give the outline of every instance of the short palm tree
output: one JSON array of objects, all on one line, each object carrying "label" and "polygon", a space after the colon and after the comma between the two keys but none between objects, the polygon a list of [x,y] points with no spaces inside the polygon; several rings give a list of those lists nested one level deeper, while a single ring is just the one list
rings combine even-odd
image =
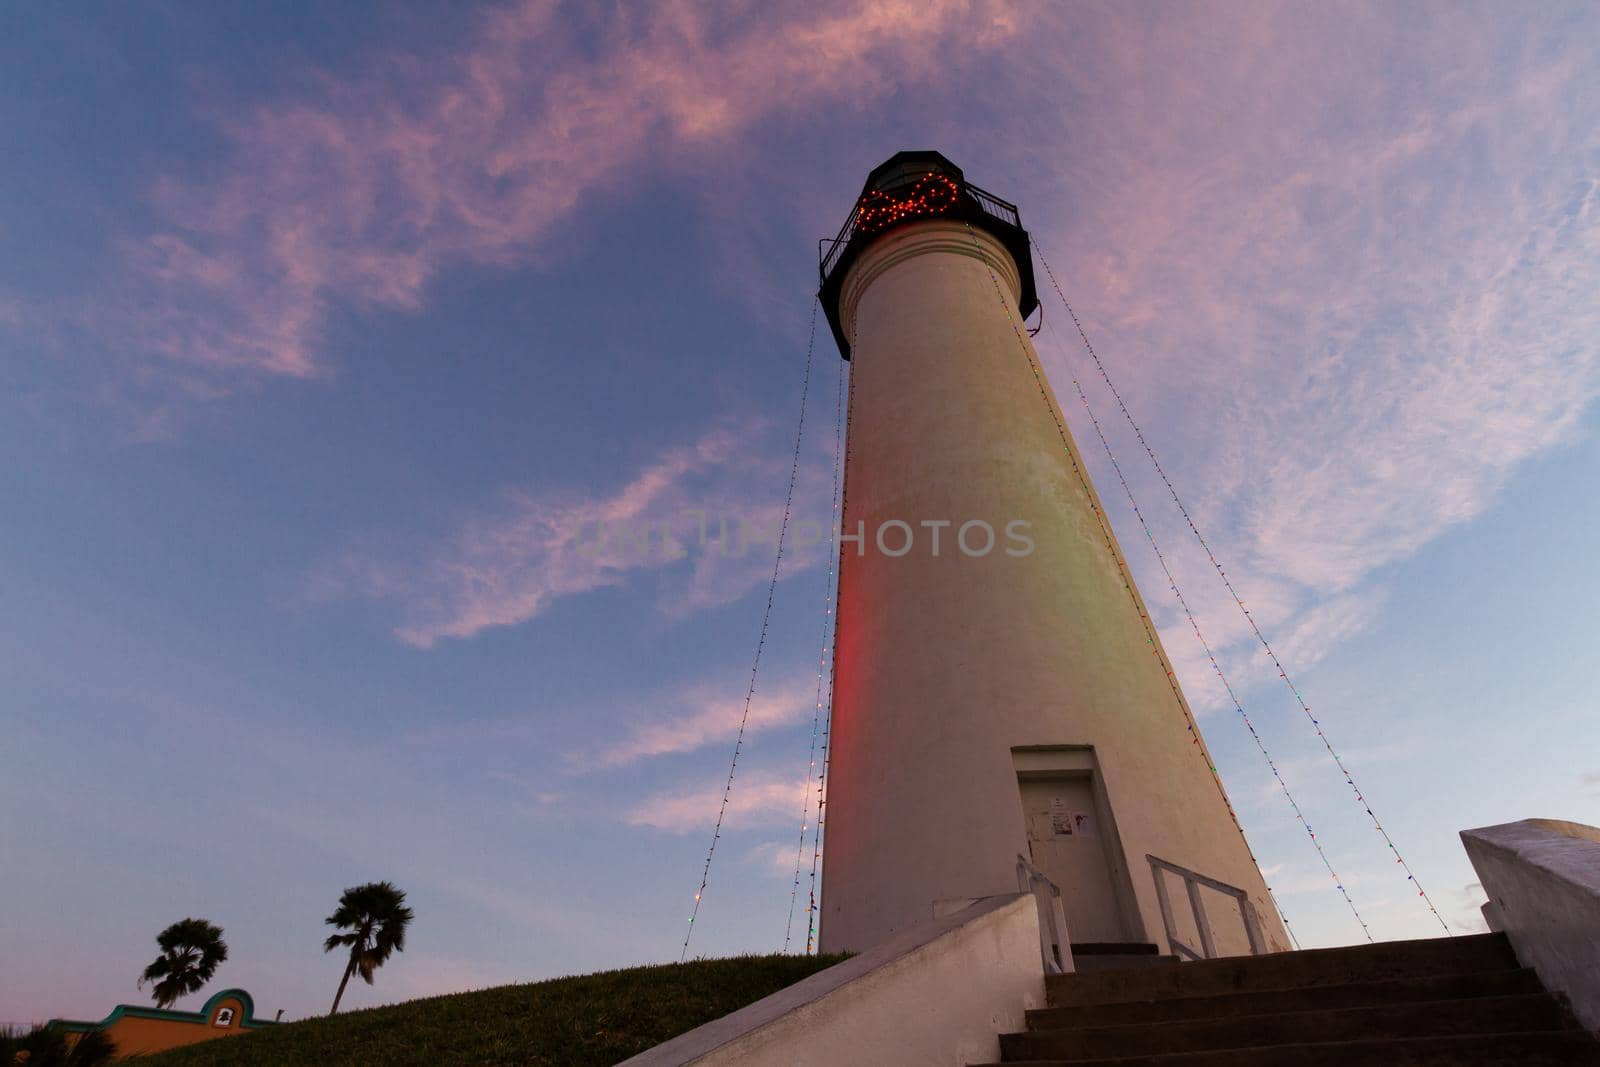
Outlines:
[{"label": "short palm tree", "polygon": [[351,973],[359,973],[367,984],[373,984],[375,970],[385,962],[393,951],[403,951],[406,931],[414,912],[404,904],[405,893],[389,882],[383,881],[345,889],[337,910],[325,920],[327,924],[348,932],[329,936],[324,943],[325,952],[348,945],[350,955],[330,1012],[336,1014]]},{"label": "short palm tree", "polygon": [[166,1008],[182,996],[198,991],[212,978],[219,964],[227,959],[228,948],[222,938],[223,929],[203,919],[186,918],[172,924],[160,933],[157,939],[162,954],[145,969],[138,983],[141,989],[146,982],[154,982],[153,995],[158,1008]]},{"label": "short palm tree", "polygon": [[116,1059],[116,1046],[104,1031],[90,1030],[71,1040],[66,1032],[37,1025],[25,1032],[15,1027],[0,1027],[0,1065],[25,1064],[29,1067],[104,1067]]}]

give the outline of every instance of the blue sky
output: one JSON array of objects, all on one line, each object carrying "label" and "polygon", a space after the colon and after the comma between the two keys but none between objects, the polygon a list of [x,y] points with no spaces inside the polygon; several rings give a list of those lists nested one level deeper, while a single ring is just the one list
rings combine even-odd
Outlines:
[{"label": "blue sky", "polygon": [[[340,969],[318,946],[341,887],[383,877],[407,888],[418,915],[408,946],[350,1006],[676,957],[730,755],[772,562],[765,554],[582,558],[562,541],[576,524],[617,516],[663,520],[693,509],[769,520],[781,508],[805,354],[817,238],[836,231],[867,169],[902,147],[939,147],[983,186],[1014,200],[1192,510],[1408,860],[1452,925],[1470,924],[1478,900],[1456,831],[1533,815],[1600,823],[1595,634],[1600,630],[1599,414],[1600,18],[1586,5],[1225,6],[933,4],[836,5],[777,17],[760,5],[611,8],[505,3],[440,16],[432,6],[146,4],[0,11],[0,722],[4,730],[0,1019],[98,1015],[128,1000],[161,926],[190,913],[224,925],[233,953],[217,978],[295,1016],[326,1010]],[[1437,933],[1167,501],[1048,293],[1039,346],[1262,864],[1302,943],[1341,944],[1360,936],[1170,599],[1071,389],[1082,379],[1192,606],[1367,920],[1385,938]],[[827,573],[814,548],[793,554],[780,583],[748,742],[693,948],[708,955],[783,947]],[[827,519],[838,359],[819,336],[796,512]]]}]

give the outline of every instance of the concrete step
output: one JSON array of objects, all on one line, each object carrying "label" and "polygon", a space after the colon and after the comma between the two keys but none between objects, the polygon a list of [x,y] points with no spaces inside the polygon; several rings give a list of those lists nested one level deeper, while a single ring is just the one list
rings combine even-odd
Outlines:
[{"label": "concrete step", "polygon": [[1144,1000],[1031,1010],[1027,1014],[1028,1030],[1039,1030],[1099,1027],[1136,1023],[1221,1018],[1306,1010],[1348,1008],[1455,999],[1542,993],[1544,988],[1531,968],[1483,972],[1216,995]]},{"label": "concrete step", "polygon": [[1290,952],[1254,957],[1233,957],[1187,962],[1177,965],[1054,976],[1047,978],[1047,1002],[1055,1007],[1336,985],[1431,976],[1515,969],[1518,964],[1504,934],[1486,934]]},{"label": "concrete step", "polygon": [[1504,1067],[1555,1067],[1559,1065],[1600,1065],[1600,1042],[1580,1030],[1504,1033],[1307,1043],[1251,1048],[1218,1049],[1200,1052],[1089,1059],[1005,1060],[1005,1064],[971,1065],[975,1067],[1232,1067],[1459,1067],[1467,1065],[1500,1065]]},{"label": "concrete step", "polygon": [[1075,957],[1093,955],[1116,955],[1120,956],[1135,955],[1155,956],[1160,955],[1159,947],[1155,943],[1143,942],[1071,942],[1070,946]]},{"label": "concrete step", "polygon": [[1076,974],[1086,974],[1120,970],[1141,969],[1174,965],[1182,961],[1175,955],[1127,954],[1117,954],[1107,953],[1101,954],[1077,955],[1074,950],[1074,966]]},{"label": "concrete step", "polygon": [[1002,1059],[1008,1062],[1036,1060],[1072,1061],[1260,1047],[1370,1040],[1559,1031],[1573,1025],[1560,1004],[1547,993],[1279,1013],[1116,1026],[1034,1031],[1000,1035]]}]

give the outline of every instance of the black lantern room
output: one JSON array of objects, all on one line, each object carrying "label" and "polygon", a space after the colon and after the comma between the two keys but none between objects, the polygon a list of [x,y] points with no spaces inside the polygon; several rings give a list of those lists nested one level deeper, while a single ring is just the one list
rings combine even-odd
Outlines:
[{"label": "black lantern room", "polygon": [[1038,305],[1027,232],[1021,226],[1017,207],[967,182],[961,169],[937,151],[900,151],[870,172],[860,197],[836,238],[822,241],[819,267],[821,278],[820,300],[843,359],[852,357],[839,317],[839,296],[844,278],[855,259],[881,235],[905,223],[934,218],[960,220],[993,236],[1012,254],[1022,282],[1018,310],[1025,319]]}]

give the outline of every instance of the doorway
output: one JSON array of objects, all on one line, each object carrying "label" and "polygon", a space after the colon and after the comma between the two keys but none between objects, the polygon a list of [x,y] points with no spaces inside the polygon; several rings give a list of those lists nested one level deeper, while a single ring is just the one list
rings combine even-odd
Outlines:
[{"label": "doorway", "polygon": [[[1121,943],[1144,940],[1141,928],[1129,921],[1132,888],[1121,854],[1121,848],[1090,748],[1044,750],[1019,750],[1015,753],[1021,802],[1031,863],[1060,888],[1070,938],[1073,943]],[[1052,751],[1058,758],[1039,758]]]}]

